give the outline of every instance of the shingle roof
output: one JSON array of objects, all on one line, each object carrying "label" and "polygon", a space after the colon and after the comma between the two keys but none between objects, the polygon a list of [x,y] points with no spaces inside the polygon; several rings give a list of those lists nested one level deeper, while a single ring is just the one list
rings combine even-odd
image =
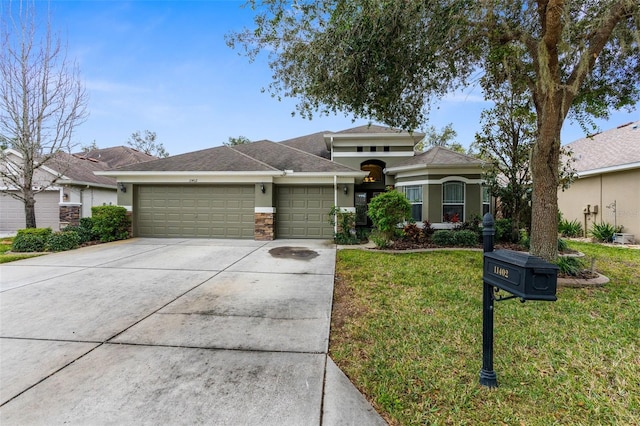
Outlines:
[{"label": "shingle roof", "polygon": [[221,146],[187,153],[147,162],[120,167],[116,170],[123,171],[233,171],[237,172],[256,171],[275,171],[276,169],[229,146]]},{"label": "shingle roof", "polygon": [[258,171],[277,171],[292,170],[296,172],[351,172],[355,170],[317,156],[289,146],[264,140],[241,145],[216,147],[148,162],[122,167],[118,171],[233,171],[239,172]]},{"label": "shingle roof", "polygon": [[113,147],[90,150],[91,151],[75,154],[83,157],[95,159],[107,163],[111,168],[115,168],[127,165],[150,161],[157,159],[158,157],[153,156],[126,146],[117,146]]},{"label": "shingle roof", "polygon": [[635,121],[603,132],[595,135],[580,139],[566,145],[572,151],[575,162],[573,166],[578,172],[582,172],[591,170],[617,166],[640,162],[640,121]]},{"label": "shingle roof", "polygon": [[262,161],[279,170],[292,170],[295,172],[344,172],[354,171],[354,169],[339,164],[318,156],[293,147],[268,141],[263,141],[235,146],[234,148],[254,158],[258,158]]},{"label": "shingle roof", "polygon": [[97,176],[92,172],[109,170],[111,167],[106,163],[94,159],[90,159],[73,154],[59,153],[46,165],[50,168],[63,175],[71,181],[78,183],[89,183],[112,186],[116,186],[116,179],[105,176]]},{"label": "shingle roof", "polygon": [[426,166],[462,166],[477,165],[479,166],[483,164],[482,160],[476,158],[468,155],[456,152],[440,146],[435,146],[424,152],[409,158],[401,163],[394,166],[393,169],[409,166],[425,165]]},{"label": "shingle roof", "polygon": [[323,158],[330,159],[330,153],[324,140],[324,135],[330,132],[325,131],[299,137],[282,141],[280,143],[309,153]]}]

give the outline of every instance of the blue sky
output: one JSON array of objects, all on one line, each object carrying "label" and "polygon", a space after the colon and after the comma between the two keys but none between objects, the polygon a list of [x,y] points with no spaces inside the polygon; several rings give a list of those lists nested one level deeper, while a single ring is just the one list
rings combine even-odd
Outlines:
[{"label": "blue sky", "polygon": [[[341,115],[315,118],[311,121],[290,114],[295,110],[295,102],[289,99],[280,102],[261,90],[271,82],[271,73],[264,55],[253,63],[225,45],[224,34],[252,25],[252,10],[240,7],[244,1],[226,0],[177,1],[53,0],[49,3],[41,0],[36,2],[42,13],[51,8],[53,26],[67,43],[69,56],[76,59],[90,97],[88,120],[77,129],[74,140],[84,146],[95,140],[99,147],[125,145],[132,132],[147,129],[155,132],[170,154],[177,154],[220,145],[230,137],[245,136],[252,140],[267,139],[277,141],[326,130],[338,131],[369,122]],[[469,146],[480,127],[479,117],[481,110],[491,106],[483,100],[480,88],[469,88],[462,93],[452,94],[440,102],[438,108],[431,112],[429,124],[439,129],[451,122],[458,135],[458,143]],[[609,122],[599,122],[602,130],[640,119],[640,111],[613,113]],[[567,122],[563,132],[563,144],[585,136],[578,125]]]}]

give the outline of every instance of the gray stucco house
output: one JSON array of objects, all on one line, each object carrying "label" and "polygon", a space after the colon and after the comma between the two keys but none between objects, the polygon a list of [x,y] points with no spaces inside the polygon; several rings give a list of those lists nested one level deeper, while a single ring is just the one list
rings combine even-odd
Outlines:
[{"label": "gray stucco house", "polygon": [[332,238],[334,230],[327,220],[332,205],[356,213],[358,225],[367,225],[366,207],[369,201],[390,186],[405,193],[412,203],[414,219],[419,222],[427,220],[436,226],[445,227],[456,221],[462,221],[481,214],[490,207],[482,186],[482,161],[438,146],[424,152],[415,152],[414,146],[424,138],[423,133],[409,133],[371,124],[338,132],[320,132],[276,143],[265,140],[242,145],[217,147],[95,173],[116,178],[118,182],[118,204],[132,210],[134,235],[146,237],[186,237],[241,238],[268,240],[279,238]]}]

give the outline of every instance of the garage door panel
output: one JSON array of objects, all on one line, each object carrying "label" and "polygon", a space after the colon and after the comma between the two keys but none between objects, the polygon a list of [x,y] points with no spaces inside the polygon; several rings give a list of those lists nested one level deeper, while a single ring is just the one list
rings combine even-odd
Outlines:
[{"label": "garage door panel", "polygon": [[174,185],[170,186],[137,186],[136,214],[136,235],[143,236],[199,237],[218,238],[253,238],[254,230],[254,185],[232,185],[188,186]]},{"label": "garage door panel", "polygon": [[[43,191],[35,195],[36,204],[35,205],[36,223],[38,227],[50,227],[54,230],[58,230],[60,221],[59,216],[59,202],[60,195],[58,191]],[[25,228],[26,224],[24,206],[23,202],[5,194],[0,194],[0,231],[13,233],[19,229]]]},{"label": "garage door panel", "polygon": [[300,186],[277,186],[277,192],[276,235],[280,238],[333,238],[333,229],[327,220],[327,215],[334,203],[333,186],[314,186],[310,187]]}]

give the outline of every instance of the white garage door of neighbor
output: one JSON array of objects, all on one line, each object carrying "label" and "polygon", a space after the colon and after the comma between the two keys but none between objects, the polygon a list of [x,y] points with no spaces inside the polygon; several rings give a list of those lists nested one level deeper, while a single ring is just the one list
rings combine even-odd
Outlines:
[{"label": "white garage door of neighbor", "polygon": [[[40,228],[50,227],[55,231],[59,230],[59,200],[60,198],[59,191],[44,191],[35,195],[36,226]],[[26,227],[24,207],[23,202],[5,194],[0,194],[0,233],[15,233],[18,229],[22,229]]]},{"label": "white garage door of neighbor", "polygon": [[299,186],[277,186],[276,233],[277,238],[323,238],[331,239],[334,235],[333,227],[328,223],[328,215],[334,203],[334,194],[332,186],[313,186],[309,187]]},{"label": "white garage door of neighbor", "polygon": [[159,186],[145,185],[136,187],[136,204],[134,208],[135,222],[134,232],[136,236],[149,237],[189,237],[212,238],[254,238],[254,185],[213,185],[209,186],[185,185]]}]

